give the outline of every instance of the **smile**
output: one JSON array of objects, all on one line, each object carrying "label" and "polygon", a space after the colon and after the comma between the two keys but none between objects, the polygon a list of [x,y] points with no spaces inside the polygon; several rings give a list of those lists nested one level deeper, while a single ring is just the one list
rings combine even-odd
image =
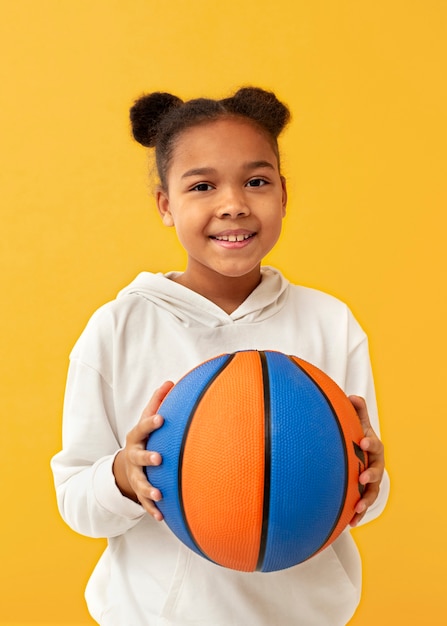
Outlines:
[{"label": "smile", "polygon": [[213,239],[220,241],[237,242],[241,242],[250,238],[254,236],[254,233],[250,234],[227,235],[212,236]]}]

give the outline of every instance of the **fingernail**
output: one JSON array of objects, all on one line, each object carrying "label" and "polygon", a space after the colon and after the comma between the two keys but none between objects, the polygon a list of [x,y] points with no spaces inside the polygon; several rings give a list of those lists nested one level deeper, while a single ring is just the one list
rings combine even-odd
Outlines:
[{"label": "fingernail", "polygon": [[158,413],[156,416],[155,414],[153,421],[155,426],[156,425],[160,425],[162,423],[163,419]]},{"label": "fingernail", "polygon": [[152,464],[157,465],[159,464],[159,458],[156,454],[152,454],[150,457],[150,460]]}]

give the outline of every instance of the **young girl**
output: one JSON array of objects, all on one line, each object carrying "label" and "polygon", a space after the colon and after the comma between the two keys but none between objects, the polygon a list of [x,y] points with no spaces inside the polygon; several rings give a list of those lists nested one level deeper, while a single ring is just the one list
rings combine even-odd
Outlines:
[{"label": "young girl", "polygon": [[281,173],[277,138],[289,119],[289,111],[271,92],[246,87],[224,100],[197,99],[185,102],[170,94],[156,93],[140,98],[130,110],[134,136],[143,146],[154,147],[160,182],[155,197],[163,224],[175,228],[188,259],[185,271],[162,274],[142,273],[110,303],[95,312],[72,352],[64,407],[63,450],[51,460],[62,518],[77,532],[93,537],[108,537],[108,546],[89,582],[86,593],[90,613],[102,626],[194,625],[209,626],[335,626],[345,624],[354,613],[361,594],[361,561],[348,529],[326,550],[296,567],[273,573],[244,573],[222,568],[200,557],[181,544],[164,523],[156,504],[163,495],[148,483],[142,467],[163,462],[158,451],[146,451],[146,443],[152,431],[163,426],[157,408],[173,383],[194,366],[221,353],[246,349],[275,350],[297,355],[321,368],[350,395],[366,433],[360,447],[368,451],[370,466],[359,478],[366,488],[351,525],[371,520],[383,511],[388,491],[369,356],[366,336],[344,304],[324,293],[290,284],[277,270],[260,264],[279,238],[287,202],[286,182]]}]

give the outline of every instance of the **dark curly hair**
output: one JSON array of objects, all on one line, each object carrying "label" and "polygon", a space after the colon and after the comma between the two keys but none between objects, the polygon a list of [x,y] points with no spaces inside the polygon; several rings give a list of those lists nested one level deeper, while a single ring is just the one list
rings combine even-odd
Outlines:
[{"label": "dark curly hair", "polygon": [[278,137],[290,119],[289,108],[277,99],[274,93],[255,87],[245,87],[238,90],[233,96],[219,100],[200,98],[184,102],[178,97],[168,93],[156,92],[140,97],[129,110],[133,136],[143,146],[154,147],[157,169],[162,187],[167,190],[167,174],[176,140],[179,134],[191,127],[226,117],[233,116],[245,118],[263,129],[269,137],[279,160]]}]

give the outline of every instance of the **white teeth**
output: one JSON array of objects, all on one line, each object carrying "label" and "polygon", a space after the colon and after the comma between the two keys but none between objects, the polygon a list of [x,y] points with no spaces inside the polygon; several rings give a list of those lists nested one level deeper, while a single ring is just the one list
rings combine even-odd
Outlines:
[{"label": "white teeth", "polygon": [[216,236],[215,239],[222,241],[236,242],[240,242],[245,240],[251,237],[251,235],[244,235],[240,235]]}]

